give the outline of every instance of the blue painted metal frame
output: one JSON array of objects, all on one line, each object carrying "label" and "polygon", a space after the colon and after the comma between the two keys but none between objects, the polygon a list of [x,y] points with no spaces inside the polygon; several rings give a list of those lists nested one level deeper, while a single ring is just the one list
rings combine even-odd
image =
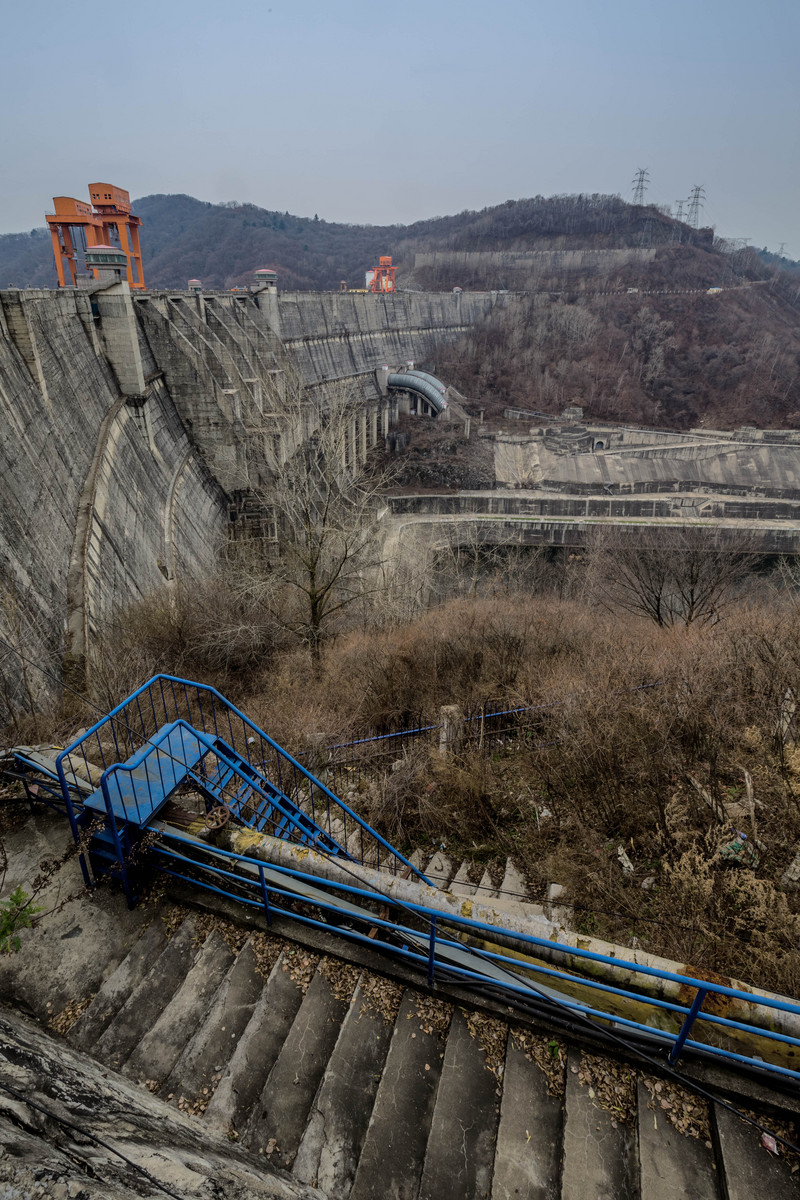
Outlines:
[{"label": "blue painted metal frame", "polygon": [[[406,869],[428,884],[428,879],[308,769],[259,728],[247,716],[211,686],[161,673],[150,679],[62,751],[55,760],[66,811],[76,844],[80,844],[80,828],[66,775],[82,758],[87,770],[90,761],[106,770],[123,765],[155,736],[163,725],[183,718],[193,729],[223,737],[241,757],[267,777],[275,776],[275,786],[339,844],[344,844],[353,859],[396,872]],[[107,815],[125,880],[124,856],[114,817]],[[92,883],[83,852],[79,859],[87,886]],[[334,821],[342,827],[337,837],[332,828]]]},{"label": "blue painted metal frame", "polygon": [[[268,868],[270,873],[364,902],[393,906],[420,922],[421,930],[366,911],[363,926],[380,930],[384,936],[375,938],[338,924],[343,910],[314,898],[312,904],[337,916],[336,926],[276,903],[276,896],[291,902],[297,895],[264,879],[264,862],[214,848],[210,855],[240,868],[240,872],[187,857],[169,845],[192,845],[182,834],[159,830],[161,843],[154,848],[157,870],[268,912],[270,921],[275,914],[334,933],[374,949],[379,948],[417,964],[434,984],[436,973],[453,976],[465,982],[498,988],[497,980],[481,964],[497,964],[509,973],[502,989],[511,997],[538,997],[535,979],[573,985],[650,1007],[655,1015],[660,1011],[684,1017],[677,1035],[565,995],[560,1003],[567,1009],[661,1042],[671,1063],[687,1048],[799,1082],[800,1071],[687,1036],[697,1020],[723,1032],[727,1029],[792,1049],[800,1047],[800,1038],[700,1010],[708,993],[744,1001],[753,1007],[787,1013],[800,1019],[800,1005],[779,998],[761,997],[742,990],[558,943],[412,903],[401,903],[369,888],[346,884],[272,864]],[[692,1005],[688,1006],[574,973],[571,958],[622,969],[640,977],[659,979],[697,989]],[[454,932],[493,941],[504,936],[526,946],[563,953],[564,968],[527,962],[513,955],[475,948],[441,932],[441,925]],[[449,948],[474,954],[474,969],[463,968],[441,957]],[[185,873],[188,868],[207,873],[220,882],[210,884]],[[253,891],[252,899],[232,890],[232,884]],[[243,868],[253,873],[253,879],[240,873]]]}]

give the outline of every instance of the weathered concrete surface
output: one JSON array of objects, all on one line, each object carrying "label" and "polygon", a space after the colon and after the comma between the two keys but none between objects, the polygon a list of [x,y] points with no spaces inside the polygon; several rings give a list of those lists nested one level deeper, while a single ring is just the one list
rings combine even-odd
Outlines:
[{"label": "weathered concrete surface", "polygon": [[[0,1011],[0,1078],[24,1100],[0,1088],[0,1192],[4,1197],[49,1200],[131,1200],[136,1197],[165,1194],[136,1169],[140,1168],[183,1200],[324,1200],[322,1193],[275,1171],[266,1164],[137,1087],[46,1035],[41,1029],[5,1008]],[[103,1148],[78,1130],[88,1130],[107,1144]],[[61,1126],[54,1116],[73,1123],[77,1128]],[[127,1165],[113,1150],[125,1155],[134,1165]],[[32,1106],[40,1105],[51,1117]]]}]

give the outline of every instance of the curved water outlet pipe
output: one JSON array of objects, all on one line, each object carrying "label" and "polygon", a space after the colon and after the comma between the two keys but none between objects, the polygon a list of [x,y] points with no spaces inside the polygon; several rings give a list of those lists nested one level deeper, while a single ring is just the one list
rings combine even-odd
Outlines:
[{"label": "curved water outlet pipe", "polygon": [[447,406],[442,393],[439,389],[442,385],[436,380],[438,387],[435,387],[425,379],[411,373],[404,373],[400,374],[390,373],[387,380],[387,387],[416,392],[426,400],[437,414],[441,413]]}]

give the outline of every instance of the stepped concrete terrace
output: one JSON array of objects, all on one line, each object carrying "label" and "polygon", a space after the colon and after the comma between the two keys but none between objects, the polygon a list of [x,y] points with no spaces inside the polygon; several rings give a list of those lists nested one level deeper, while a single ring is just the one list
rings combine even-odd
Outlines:
[{"label": "stepped concrete terrace", "polygon": [[[711,1105],[578,1036],[515,1015],[452,986],[428,991],[424,977],[320,931],[302,930],[277,916],[268,930],[261,916],[185,892],[152,897],[132,912],[106,887],[87,897],[74,858],[52,871],[41,902],[56,907],[36,930],[25,932],[21,953],[0,960],[0,1081],[14,1092],[0,1090],[0,1181],[10,1195],[100,1200],[159,1194],[142,1170],[184,1198],[366,1200],[509,1200],[513,1196],[544,1200],[679,1200],[751,1200],[756,1193],[782,1200],[799,1194],[794,1161],[768,1153],[757,1132],[719,1104]],[[5,836],[11,882],[29,886],[42,858],[59,857],[70,837],[62,816],[19,810]],[[707,1066],[699,1075],[715,1092],[787,1131],[800,1113],[798,1098]],[[542,911],[526,899],[524,881],[511,862],[500,884],[440,854],[415,859],[456,897],[513,892],[517,908]],[[79,1131],[87,1130],[107,1143],[100,1147]]]}]

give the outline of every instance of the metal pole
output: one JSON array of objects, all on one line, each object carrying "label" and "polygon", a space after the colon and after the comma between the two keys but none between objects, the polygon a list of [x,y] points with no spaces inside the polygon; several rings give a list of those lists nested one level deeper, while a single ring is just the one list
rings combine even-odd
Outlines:
[{"label": "metal pole", "polygon": [[263,867],[259,866],[259,875],[262,894],[268,926],[271,926],[271,915],[267,889],[265,881]]},{"label": "metal pole", "polygon": [[693,1025],[700,1011],[708,993],[706,989],[698,989],[695,998],[672,1048],[669,1055],[669,1064],[674,1065],[677,1061]]},{"label": "metal pole", "polygon": [[434,983],[434,973],[435,951],[436,933],[437,917],[432,917],[430,924],[430,935],[428,965],[428,986],[433,989]]}]

